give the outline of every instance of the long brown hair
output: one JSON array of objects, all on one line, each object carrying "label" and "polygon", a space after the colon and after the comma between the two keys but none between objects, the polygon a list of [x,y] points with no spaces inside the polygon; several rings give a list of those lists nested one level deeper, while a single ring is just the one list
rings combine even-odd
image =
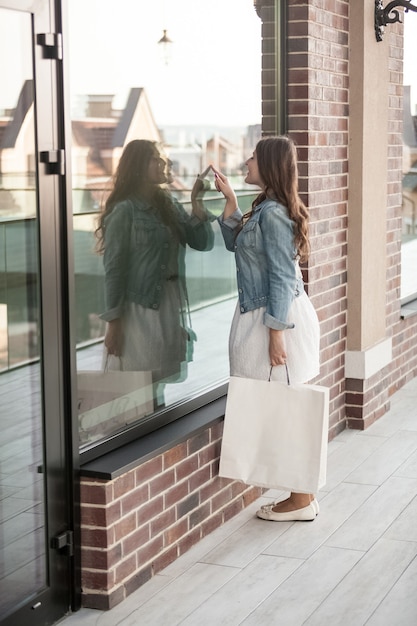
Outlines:
[{"label": "long brown hair", "polygon": [[170,227],[175,235],[181,240],[181,235],[172,210],[172,203],[169,193],[162,189],[156,184],[149,181],[148,172],[151,159],[160,156],[156,142],[142,139],[137,139],[129,142],[125,147],[120,158],[118,165],[112,180],[112,189],[105,203],[102,211],[98,219],[98,225],[95,233],[97,240],[96,252],[103,253],[104,249],[104,221],[118,203],[131,198],[139,198],[146,199],[157,210],[161,220]]},{"label": "long brown hair", "polygon": [[308,212],[298,193],[298,177],[297,154],[294,142],[287,136],[263,137],[257,144],[255,150],[259,174],[264,184],[265,188],[252,203],[252,210],[267,198],[273,198],[286,207],[290,218],[295,223],[294,243],[301,262],[307,261],[309,250],[308,227]]}]

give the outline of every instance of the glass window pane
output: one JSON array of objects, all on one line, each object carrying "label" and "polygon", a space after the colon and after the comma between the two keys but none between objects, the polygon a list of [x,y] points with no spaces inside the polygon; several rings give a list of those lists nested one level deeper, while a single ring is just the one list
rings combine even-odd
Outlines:
[{"label": "glass window pane", "polygon": [[[80,441],[85,446],[222,384],[228,377],[228,334],[236,303],[234,256],[225,249],[216,219],[225,205],[215,188],[212,170],[206,172],[197,198],[191,197],[197,176],[213,163],[232,179],[242,210],[249,208],[257,190],[244,184],[245,163],[260,136],[261,104],[261,23],[250,0],[217,0],[207,3],[197,0],[159,0],[153,4],[121,0],[116,13],[110,0],[88,3],[78,0],[69,3],[72,122],[72,154]],[[107,199],[109,212],[103,224],[104,255],[95,233]],[[103,341],[106,331],[109,350],[121,353],[121,358],[107,356]],[[120,162],[116,188],[113,177]],[[135,184],[133,174],[142,182]]]},{"label": "glass window pane", "polygon": [[46,582],[45,530],[44,507],[43,444],[39,341],[40,333],[38,241],[39,222],[36,203],[35,140],[32,58],[32,35],[31,14],[0,9],[0,134],[0,404],[1,426],[0,465],[0,615],[4,616],[44,587]]},{"label": "glass window pane", "polygon": [[416,270],[417,264],[417,82],[415,68],[417,53],[417,40],[415,36],[415,31],[417,24],[417,16],[410,13],[404,23],[404,124],[403,129],[404,143],[403,147],[402,216],[402,244],[401,253],[402,257],[401,274],[401,299],[405,301],[417,298],[417,274]]}]

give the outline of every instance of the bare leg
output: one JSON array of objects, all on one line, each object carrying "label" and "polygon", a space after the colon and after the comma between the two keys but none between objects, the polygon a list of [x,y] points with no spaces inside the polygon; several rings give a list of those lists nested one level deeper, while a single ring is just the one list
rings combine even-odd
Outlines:
[{"label": "bare leg", "polygon": [[308,506],[314,499],[314,494],[295,493],[293,491],[287,499],[277,503],[273,507],[273,512],[287,512],[300,509]]}]

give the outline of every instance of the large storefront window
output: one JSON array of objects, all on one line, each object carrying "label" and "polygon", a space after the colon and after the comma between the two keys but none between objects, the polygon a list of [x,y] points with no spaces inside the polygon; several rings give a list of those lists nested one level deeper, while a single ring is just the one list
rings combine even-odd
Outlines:
[{"label": "large storefront window", "polygon": [[417,87],[415,69],[415,63],[417,56],[417,41],[415,37],[415,30],[417,26],[417,16],[410,14],[404,22],[404,137],[402,215],[402,241],[401,298],[404,303],[417,299],[417,274],[416,270],[417,262]]},{"label": "large storefront window", "polygon": [[[216,219],[225,205],[215,188],[208,166],[213,164],[229,176],[237,189],[241,209],[248,210],[257,190],[244,185],[244,164],[261,134],[261,23],[251,0],[214,0],[208,4],[199,0],[157,0],[153,3],[72,0],[69,4],[69,53],[72,131],[72,162],[79,430],[82,451],[117,433],[142,425],[144,432],[181,414],[181,405],[218,389],[228,379],[228,334],[236,303],[234,256],[225,250]],[[108,215],[96,233],[107,198]],[[110,195],[119,161],[120,166],[114,195]],[[126,191],[126,176],[133,185]],[[133,184],[135,174],[141,182]],[[195,184],[198,175],[205,179]]]}]

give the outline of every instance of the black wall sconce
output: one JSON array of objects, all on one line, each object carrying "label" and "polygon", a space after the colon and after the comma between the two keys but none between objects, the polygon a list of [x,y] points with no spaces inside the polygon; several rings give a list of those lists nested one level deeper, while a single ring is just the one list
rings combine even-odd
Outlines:
[{"label": "black wall sconce", "polygon": [[262,8],[265,3],[263,0],[253,0],[255,10],[259,18],[260,16],[261,18],[261,12]]},{"label": "black wall sconce", "polygon": [[382,0],[375,0],[375,32],[376,40],[379,42],[383,40],[384,30],[385,26],[390,23],[401,22],[400,14],[396,7],[404,7],[406,12],[411,11],[417,12],[417,6],[412,5],[411,0],[398,0],[389,2],[384,9]]}]

